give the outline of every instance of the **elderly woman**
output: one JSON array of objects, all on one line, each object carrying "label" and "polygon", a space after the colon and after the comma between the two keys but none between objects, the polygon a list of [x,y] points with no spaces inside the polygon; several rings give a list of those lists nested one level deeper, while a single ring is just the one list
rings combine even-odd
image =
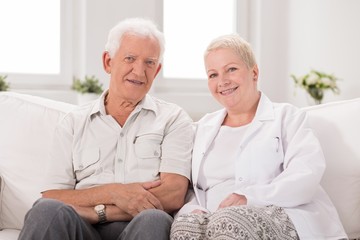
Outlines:
[{"label": "elderly woman", "polygon": [[187,204],[180,210],[171,230],[171,239],[336,239],[347,238],[335,208],[319,184],[325,168],[324,157],[319,142],[308,125],[306,114],[290,104],[272,103],[266,95],[257,88],[259,72],[253,53],[248,43],[237,35],[225,35],[212,41],[205,52],[204,57],[209,89],[214,98],[225,108],[206,115],[198,122],[192,161],[192,178],[194,194]]}]

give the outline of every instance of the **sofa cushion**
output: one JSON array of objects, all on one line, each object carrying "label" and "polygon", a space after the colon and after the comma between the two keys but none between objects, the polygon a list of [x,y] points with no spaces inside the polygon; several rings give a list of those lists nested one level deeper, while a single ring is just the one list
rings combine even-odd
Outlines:
[{"label": "sofa cushion", "polygon": [[0,207],[1,211],[0,216],[0,228],[6,228],[21,229],[26,212],[30,209],[34,201],[40,197],[40,192],[44,179],[44,167],[48,158],[48,152],[52,139],[53,131],[57,123],[66,112],[72,109],[74,105],[59,102],[39,97],[9,92],[0,92],[0,110],[1,114],[0,123],[0,174],[3,178],[2,185],[2,198]]},{"label": "sofa cushion", "polygon": [[5,229],[1,231],[0,232],[0,239],[3,240],[13,240],[18,239],[20,232],[20,230],[14,229]]},{"label": "sofa cushion", "polygon": [[321,184],[329,195],[338,211],[340,218],[349,237],[350,238],[360,238],[360,150],[359,146],[360,140],[360,98],[356,99],[348,100],[319,105],[305,108],[308,113],[311,126],[313,127],[321,143],[326,160],[327,166]]}]

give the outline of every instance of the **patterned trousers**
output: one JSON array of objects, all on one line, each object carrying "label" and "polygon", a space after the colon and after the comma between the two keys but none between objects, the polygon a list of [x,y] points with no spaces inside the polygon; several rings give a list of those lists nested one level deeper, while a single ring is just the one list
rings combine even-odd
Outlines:
[{"label": "patterned trousers", "polygon": [[234,206],[220,209],[213,213],[205,214],[194,214],[192,213],[179,216],[172,224],[170,240],[194,240],[217,239],[225,240],[236,239],[263,240],[261,239],[292,240],[298,240],[299,238],[292,222],[282,208],[274,206],[260,207],[243,205],[241,206]]}]

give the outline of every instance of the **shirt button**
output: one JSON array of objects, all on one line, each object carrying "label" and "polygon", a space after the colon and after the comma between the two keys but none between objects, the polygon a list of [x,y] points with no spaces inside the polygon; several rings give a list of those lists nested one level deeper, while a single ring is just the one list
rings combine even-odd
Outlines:
[{"label": "shirt button", "polygon": [[240,181],[243,181],[243,179],[244,178],[240,177],[239,176],[238,181],[242,182]]},{"label": "shirt button", "polygon": [[154,152],[154,156],[159,156],[159,152],[155,150]]},{"label": "shirt button", "polygon": [[123,162],[123,161],[120,157],[118,160],[119,163]]},{"label": "shirt button", "polygon": [[120,133],[120,137],[124,137],[124,134],[122,133]]},{"label": "shirt button", "polygon": [[80,171],[82,168],[83,170],[83,165],[81,163],[79,166]]}]

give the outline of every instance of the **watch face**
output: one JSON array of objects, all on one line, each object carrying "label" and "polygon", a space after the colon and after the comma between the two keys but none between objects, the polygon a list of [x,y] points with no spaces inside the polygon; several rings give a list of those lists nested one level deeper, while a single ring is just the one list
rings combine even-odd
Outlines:
[{"label": "watch face", "polygon": [[96,205],[95,208],[96,211],[100,211],[105,209],[105,207],[102,203],[101,205]]}]

